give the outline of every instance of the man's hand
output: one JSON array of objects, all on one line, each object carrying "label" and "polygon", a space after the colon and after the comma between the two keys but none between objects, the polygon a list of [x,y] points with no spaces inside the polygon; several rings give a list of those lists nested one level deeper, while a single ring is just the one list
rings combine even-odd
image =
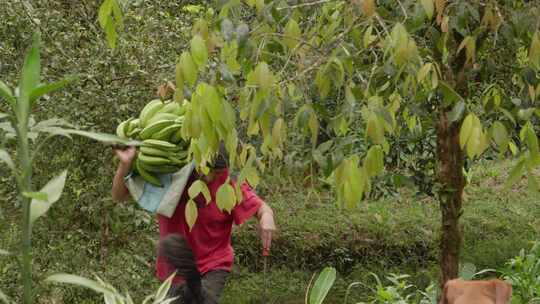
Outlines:
[{"label": "man's hand", "polygon": [[128,146],[125,150],[115,149],[114,151],[120,162],[122,166],[126,168],[130,168],[134,158],[135,158],[136,152],[136,148],[132,146]]},{"label": "man's hand", "polygon": [[268,251],[270,250],[273,232],[276,231],[276,228],[274,220],[273,213],[272,209],[268,205],[264,204],[258,209],[257,216],[259,220],[259,227],[263,248],[264,250]]}]

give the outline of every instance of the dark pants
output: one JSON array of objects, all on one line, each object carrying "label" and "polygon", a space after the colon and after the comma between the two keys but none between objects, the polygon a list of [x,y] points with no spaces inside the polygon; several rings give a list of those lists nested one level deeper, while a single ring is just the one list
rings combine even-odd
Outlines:
[{"label": "dark pants", "polygon": [[203,275],[201,281],[202,287],[203,303],[188,300],[194,296],[189,296],[193,293],[188,289],[186,284],[183,284],[172,286],[169,292],[169,297],[178,297],[178,299],[171,304],[218,304],[222,291],[227,280],[229,275],[229,272],[222,270],[216,270],[214,271],[210,271]]}]

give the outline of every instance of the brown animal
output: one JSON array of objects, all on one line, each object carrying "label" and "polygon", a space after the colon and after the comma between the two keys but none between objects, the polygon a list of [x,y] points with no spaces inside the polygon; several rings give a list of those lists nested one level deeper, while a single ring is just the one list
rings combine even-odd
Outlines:
[{"label": "brown animal", "polygon": [[496,279],[484,281],[466,281],[459,279],[455,279],[447,282],[444,287],[439,304],[510,304],[510,302],[512,291],[512,287],[509,283]]}]

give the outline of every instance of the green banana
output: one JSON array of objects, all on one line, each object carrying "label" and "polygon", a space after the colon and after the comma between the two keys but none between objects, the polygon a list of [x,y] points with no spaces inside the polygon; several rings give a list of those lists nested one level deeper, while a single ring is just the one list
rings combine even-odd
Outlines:
[{"label": "green banana", "polygon": [[130,130],[132,130],[136,128],[139,128],[140,127],[139,123],[140,125],[140,120],[139,118],[135,118],[130,121],[129,126]]},{"label": "green banana", "polygon": [[141,128],[137,127],[136,127],[127,134],[129,138],[132,138],[137,137],[142,130]]},{"label": "green banana", "polygon": [[155,122],[162,120],[175,120],[179,118],[179,116],[175,114],[171,113],[158,113],[148,120],[147,125],[149,125]]},{"label": "green banana", "polygon": [[143,140],[143,142],[142,146],[145,147],[149,147],[161,149],[169,151],[175,151],[180,150],[178,146],[169,142],[163,140],[149,139],[145,139],[147,140]]},{"label": "green banana", "polygon": [[169,140],[170,140],[170,142],[177,144],[181,142],[183,140],[182,135],[182,130],[181,128],[176,131],[176,132],[172,134]]},{"label": "green banana", "polygon": [[149,119],[151,119],[163,106],[164,108],[164,104],[161,100],[157,99],[149,102],[142,110],[139,116],[140,122],[141,127],[146,127]]},{"label": "green banana", "polygon": [[173,163],[173,160],[163,157],[148,155],[145,154],[139,151],[138,156],[138,160],[147,165],[152,165],[156,166],[161,165],[169,165]]},{"label": "green banana", "polygon": [[161,120],[153,123],[144,127],[144,128],[139,135],[140,138],[144,140],[147,139],[151,138],[153,134],[158,132],[167,127],[174,124],[176,122],[173,120]]},{"label": "green banana", "polygon": [[157,132],[152,134],[151,137],[153,139],[164,140],[168,140],[171,136],[171,135],[182,127],[182,124],[174,124],[164,128]]},{"label": "green banana", "polygon": [[179,102],[171,101],[166,103],[165,103],[164,107],[159,110],[159,113],[169,113],[176,114],[180,112],[182,107]]},{"label": "green banana", "polygon": [[141,146],[140,151],[141,152],[146,155],[153,156],[164,157],[168,158],[170,154],[175,152],[169,151],[168,151],[152,147]]},{"label": "green banana", "polygon": [[126,125],[130,122],[127,120],[125,120],[118,125],[116,129],[116,135],[119,137],[123,138],[127,138],[128,137],[124,130],[125,130]]},{"label": "green banana", "polygon": [[160,180],[155,176],[151,173],[147,171],[139,158],[137,158],[135,162],[136,168],[139,173],[144,180],[158,187],[163,187]]},{"label": "green banana", "polygon": [[181,168],[177,166],[173,165],[166,165],[156,166],[144,165],[144,169],[152,173],[173,173],[179,171]]}]

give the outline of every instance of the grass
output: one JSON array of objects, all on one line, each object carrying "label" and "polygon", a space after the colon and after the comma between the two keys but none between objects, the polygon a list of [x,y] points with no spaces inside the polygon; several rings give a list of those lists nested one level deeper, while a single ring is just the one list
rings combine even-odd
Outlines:
[{"label": "grass", "polygon": [[[371,271],[381,276],[391,272],[411,274],[411,282],[423,288],[438,278],[438,242],[440,215],[436,202],[430,198],[413,196],[408,190],[403,190],[395,197],[363,203],[357,210],[349,212],[336,208],[331,193],[323,189],[318,194],[310,193],[292,183],[270,179],[259,192],[274,209],[279,230],[274,241],[266,279],[269,303],[303,303],[305,290],[312,275],[325,266],[333,266],[339,269],[337,282],[327,303],[341,303],[348,284],[359,281],[372,286],[374,280],[368,276]],[[113,205],[106,197],[96,202],[94,195],[77,202],[60,201],[35,228],[34,251],[35,269],[41,279],[52,273],[63,272],[74,273],[90,277],[96,274],[119,288],[129,290],[137,301],[157,288],[158,284],[152,276],[157,228],[152,216],[130,205]],[[472,182],[467,188],[462,221],[464,232],[464,244],[461,261],[474,264],[479,269],[500,267],[521,248],[527,248],[530,241],[538,238],[540,215],[539,200],[526,192],[526,180],[504,193],[501,186],[511,163],[484,162],[476,166]],[[264,285],[263,264],[255,220],[235,229],[233,240],[237,262],[233,273],[223,296],[223,303],[262,303]],[[39,303],[103,303],[99,296],[81,288],[38,284]],[[0,256],[0,289],[11,295],[19,292],[16,263],[11,259]],[[17,241],[16,211],[12,208],[3,209],[5,218],[0,231],[0,248],[12,248]],[[85,204],[102,204],[103,213],[96,214],[108,219],[108,234],[97,223],[104,224],[103,220],[84,218],[89,214],[84,209]],[[354,288],[351,299],[357,300],[364,299],[369,290],[362,286]],[[73,195],[69,194],[65,200],[72,199]]]}]

